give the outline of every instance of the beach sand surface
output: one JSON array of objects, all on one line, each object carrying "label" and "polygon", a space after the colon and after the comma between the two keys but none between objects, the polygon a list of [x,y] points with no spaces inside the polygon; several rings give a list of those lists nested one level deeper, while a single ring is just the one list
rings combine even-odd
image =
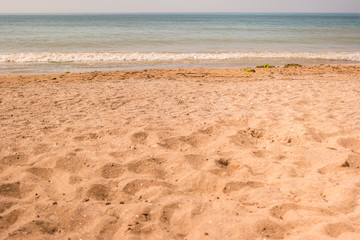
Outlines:
[{"label": "beach sand surface", "polygon": [[257,69],[254,74],[243,69],[182,69],[79,73],[43,75],[0,76],[0,239],[90,239],[232,239],[249,240],[294,239],[357,240],[360,236],[360,66],[310,66]]}]

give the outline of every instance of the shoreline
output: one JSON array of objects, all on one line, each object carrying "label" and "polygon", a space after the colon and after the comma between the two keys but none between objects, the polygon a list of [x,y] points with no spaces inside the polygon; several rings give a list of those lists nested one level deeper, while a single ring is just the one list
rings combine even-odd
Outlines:
[{"label": "shoreline", "polygon": [[230,69],[178,69],[5,76],[0,76],[0,228],[0,238],[9,240],[22,239],[125,239],[195,239],[294,240],[298,239],[351,240],[360,239],[360,177],[360,65],[306,66],[297,67],[253,68],[256,72],[244,72],[244,68]]},{"label": "shoreline", "polygon": [[[244,67],[222,68],[184,68],[162,69],[127,70],[111,71],[94,71],[74,73],[69,72],[65,73],[27,74],[20,74],[0,75],[0,82],[54,82],[58,83],[61,81],[85,81],[89,80],[93,81],[100,80],[115,80],[118,78],[123,81],[128,77],[132,79],[164,79],[169,78],[170,80],[192,78],[202,78],[213,79],[211,78],[238,80],[263,80],[276,78],[289,77],[289,79],[294,79],[297,77],[311,75],[318,75],[325,79],[324,77],[332,78],[339,73],[344,74],[344,71],[350,71],[348,75],[353,75],[359,72],[360,65],[303,65],[286,67],[284,66],[277,66],[270,68]],[[257,72],[244,72],[245,69],[253,69]],[[199,74],[202,76],[190,76],[193,74]],[[272,75],[266,75],[266,73],[270,73]]]},{"label": "shoreline", "polygon": [[295,63],[306,66],[317,65],[359,65],[360,61],[360,52],[351,51],[347,52],[302,52],[250,51],[238,52],[233,52],[53,52],[31,53],[18,53],[0,54],[0,75],[32,74],[41,73],[46,74],[70,72],[111,71],[141,70],[152,69],[196,68],[231,68],[254,67],[259,65],[268,64],[276,66],[283,66],[289,63]]}]

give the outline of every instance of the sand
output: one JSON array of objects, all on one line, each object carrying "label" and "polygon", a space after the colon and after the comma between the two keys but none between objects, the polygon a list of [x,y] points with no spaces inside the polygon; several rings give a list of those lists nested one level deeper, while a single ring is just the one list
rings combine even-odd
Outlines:
[{"label": "sand", "polygon": [[262,239],[360,239],[360,66],[304,66],[286,68],[256,69],[256,73],[247,73],[240,69],[180,69],[17,76],[0,76],[0,239],[238,239],[243,240]]}]

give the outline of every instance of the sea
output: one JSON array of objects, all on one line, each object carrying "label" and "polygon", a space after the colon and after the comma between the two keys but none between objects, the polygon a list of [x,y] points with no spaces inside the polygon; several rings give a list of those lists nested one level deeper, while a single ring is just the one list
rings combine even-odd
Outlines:
[{"label": "sea", "polygon": [[134,69],[220,67],[250,67],[263,64],[280,65],[294,63],[311,65],[318,64],[360,64],[360,16],[357,12],[353,14],[337,13],[320,14],[314,13],[200,13],[139,13],[137,14],[42,14],[38,15],[0,14],[0,74],[19,74],[130,70]]}]

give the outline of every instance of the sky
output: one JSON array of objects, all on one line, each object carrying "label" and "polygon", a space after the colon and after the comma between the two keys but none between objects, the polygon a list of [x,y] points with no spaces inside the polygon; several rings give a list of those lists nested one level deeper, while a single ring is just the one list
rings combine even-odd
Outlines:
[{"label": "sky", "polygon": [[110,13],[153,12],[345,12],[360,13],[360,0],[0,0],[0,13]]}]

